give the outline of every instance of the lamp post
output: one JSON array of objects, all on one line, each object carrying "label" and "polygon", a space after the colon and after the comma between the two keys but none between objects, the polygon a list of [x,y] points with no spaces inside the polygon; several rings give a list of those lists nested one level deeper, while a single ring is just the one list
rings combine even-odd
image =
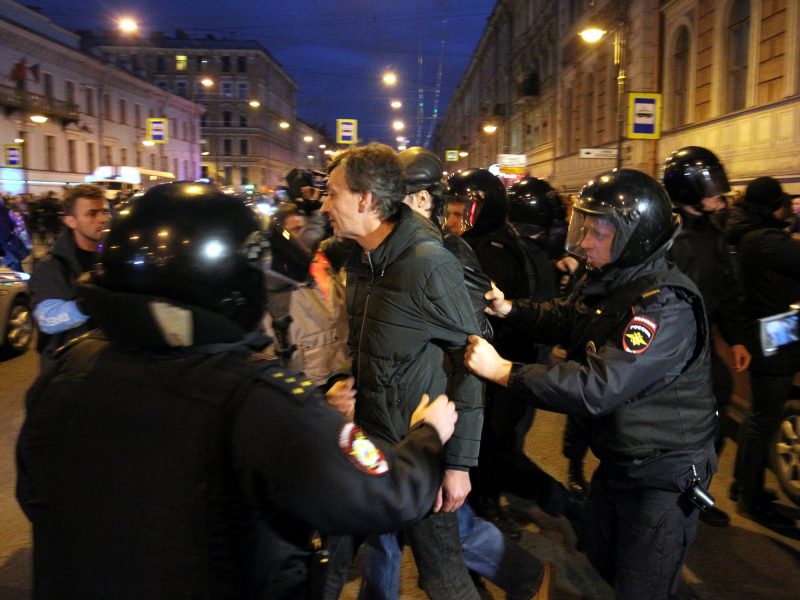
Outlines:
[{"label": "lamp post", "polygon": [[[615,0],[617,5],[616,25],[615,25],[613,45],[614,51],[614,58],[613,63],[617,70],[617,100],[616,111],[617,133],[617,155],[616,168],[620,169],[623,165],[622,147],[624,136],[624,123],[626,72],[626,49],[628,0]],[[607,32],[601,28],[589,26],[579,34],[583,40],[589,43],[595,43],[604,37]]]}]

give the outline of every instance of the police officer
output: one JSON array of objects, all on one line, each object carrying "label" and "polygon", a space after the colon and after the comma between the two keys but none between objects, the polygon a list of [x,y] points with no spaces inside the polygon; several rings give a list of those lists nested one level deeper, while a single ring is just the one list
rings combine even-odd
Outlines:
[{"label": "police officer", "polygon": [[298,209],[306,218],[305,228],[300,237],[303,244],[314,252],[322,240],[329,236],[330,228],[327,219],[321,213],[322,200],[325,174],[320,172],[301,168],[293,168],[285,176],[289,200],[296,205]]},{"label": "police officer", "polygon": [[568,298],[547,302],[507,301],[498,289],[487,294],[492,312],[512,321],[533,340],[560,343],[568,349],[567,360],[556,364],[519,364],[503,359],[488,342],[472,335],[466,363],[474,372],[509,389],[537,407],[576,416],[600,462],[592,480],[584,538],[587,555],[600,574],[614,586],[618,599],[669,598],[676,594],[683,561],[696,532],[698,513],[693,503],[707,504],[710,499],[704,491],[717,464],[713,444],[716,418],[709,378],[709,344],[701,295],[690,279],[667,263],[666,252],[679,227],[664,189],[648,175],[634,170],[622,169],[604,173],[586,184],[575,204],[567,239],[567,249],[585,258],[590,269]]},{"label": "police officer", "polygon": [[[709,325],[717,325],[720,333],[732,350],[734,371],[741,372],[748,368],[751,356],[744,344],[744,324],[742,308],[737,294],[738,287],[733,267],[723,233],[712,220],[712,216],[725,204],[723,197],[730,189],[723,166],[715,154],[704,147],[689,146],[677,150],[666,160],[663,177],[663,183],[673,204],[681,216],[683,227],[669,252],[669,259],[691,278],[701,292],[706,309]],[[724,420],[732,391],[732,379],[727,367],[712,345],[711,363],[713,388],[720,417]],[[700,514],[701,521],[713,526],[726,526],[729,521],[728,515],[715,506]],[[724,437],[721,426],[715,444],[717,453],[721,453]]]},{"label": "police officer", "polygon": [[268,340],[253,332],[262,315],[266,295],[260,260],[265,246],[254,214],[240,201],[208,185],[170,184],[152,188],[110,230],[91,282],[80,286],[80,301],[101,327],[61,350],[54,368],[45,370],[28,394],[26,419],[18,443],[18,500],[33,525],[34,597],[51,599],[188,597],[197,598],[307,598],[309,570],[325,561],[313,551],[314,532],[365,534],[404,527],[429,512],[441,482],[441,448],[454,429],[455,411],[443,395],[414,413],[411,430],[396,450],[375,445],[359,428],[330,409],[311,382],[253,353]]}]

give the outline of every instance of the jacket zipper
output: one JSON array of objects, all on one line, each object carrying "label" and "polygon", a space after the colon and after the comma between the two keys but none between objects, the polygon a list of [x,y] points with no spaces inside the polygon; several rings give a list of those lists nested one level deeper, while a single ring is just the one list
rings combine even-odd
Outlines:
[{"label": "jacket zipper", "polygon": [[358,348],[357,367],[358,375],[356,383],[356,389],[360,389],[360,377],[362,372],[361,367],[362,345],[363,330],[365,324],[370,297],[375,275],[370,251],[366,251],[366,256],[369,264],[370,272],[370,281],[368,286],[367,295],[365,302],[361,325],[359,333],[358,344]]}]

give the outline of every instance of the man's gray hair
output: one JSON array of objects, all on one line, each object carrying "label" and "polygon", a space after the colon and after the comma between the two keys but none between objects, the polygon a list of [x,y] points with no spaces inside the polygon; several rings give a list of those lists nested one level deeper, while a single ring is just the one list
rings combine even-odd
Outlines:
[{"label": "man's gray hair", "polygon": [[327,168],[330,175],[338,166],[344,169],[345,180],[350,190],[358,193],[371,192],[375,202],[376,209],[381,220],[386,221],[394,220],[399,214],[406,193],[401,164],[395,151],[387,145],[374,142],[364,146],[356,146],[336,155]]}]

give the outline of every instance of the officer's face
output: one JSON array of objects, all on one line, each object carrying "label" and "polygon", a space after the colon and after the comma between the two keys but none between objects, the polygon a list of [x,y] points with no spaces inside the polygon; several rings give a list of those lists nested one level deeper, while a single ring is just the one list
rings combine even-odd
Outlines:
[{"label": "officer's face", "polygon": [[613,225],[607,221],[595,217],[587,216],[583,226],[582,236],[580,247],[586,252],[588,264],[592,267],[598,269],[602,268],[611,262],[612,258],[612,245],[615,233],[615,229]]},{"label": "officer's face", "polygon": [[460,236],[465,230],[464,221],[465,203],[455,202],[448,202],[445,208],[445,225],[454,233]]}]

